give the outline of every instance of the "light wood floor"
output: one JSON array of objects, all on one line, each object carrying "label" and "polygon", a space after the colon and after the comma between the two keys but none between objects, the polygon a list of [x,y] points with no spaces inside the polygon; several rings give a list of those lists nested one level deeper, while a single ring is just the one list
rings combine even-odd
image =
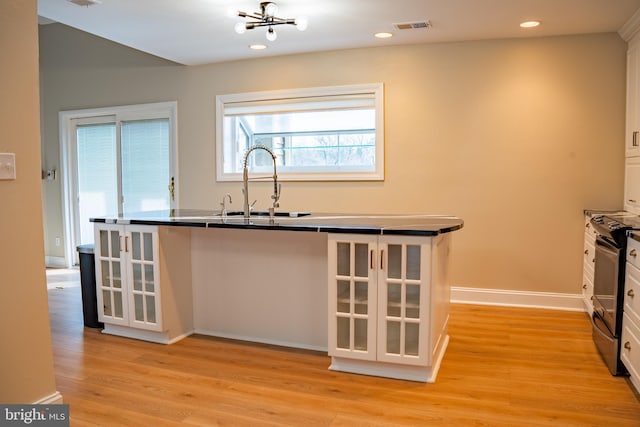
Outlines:
[{"label": "light wood floor", "polygon": [[104,335],[97,330],[83,327],[79,287],[54,288],[49,292],[53,344],[57,387],[70,407],[71,425],[138,426],[191,425],[222,426],[519,426],[640,426],[640,401],[625,378],[611,376],[595,351],[586,314],[545,310],[459,305],[453,305],[449,329],[451,340],[435,385],[332,372],[327,370],[329,359],[326,354],[237,342],[196,335],[169,346]]}]

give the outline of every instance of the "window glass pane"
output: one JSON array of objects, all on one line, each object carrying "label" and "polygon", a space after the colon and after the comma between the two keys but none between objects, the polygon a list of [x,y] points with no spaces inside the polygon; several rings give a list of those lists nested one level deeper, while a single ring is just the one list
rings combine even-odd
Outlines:
[{"label": "window glass pane", "polygon": [[153,265],[148,264],[144,266],[144,271],[145,291],[148,292],[154,292],[155,289],[154,284],[154,274]]},{"label": "window glass pane", "polygon": [[142,268],[141,264],[137,263],[134,263],[130,266],[132,267],[133,275],[133,289],[136,291],[142,291]]},{"label": "window glass pane", "polygon": [[110,293],[107,289],[102,291],[103,299],[103,311],[104,315],[108,316],[112,316],[111,295],[111,291]]},{"label": "window glass pane", "polygon": [[135,320],[139,321],[143,321],[145,320],[144,315],[143,296],[140,294],[135,294],[134,297],[134,302]]},{"label": "window glass pane", "polygon": [[[244,165],[244,154],[251,146],[264,145],[275,153],[279,179],[333,179],[350,179],[355,180],[383,178],[383,103],[382,84],[323,88],[314,88],[244,94],[220,95],[217,100],[219,110],[217,126],[222,129],[217,140],[218,180],[240,179]],[[272,161],[267,153],[255,152],[246,161],[250,174],[271,171]]]},{"label": "window glass pane", "polygon": [[144,260],[149,261],[153,261],[153,250],[152,237],[152,233],[143,233],[144,245]]},{"label": "window glass pane", "polygon": [[146,302],[146,306],[147,322],[154,323],[156,323],[155,300],[155,297],[152,295],[146,295],[145,298]]},{"label": "window glass pane", "polygon": [[337,317],[337,347],[339,348],[350,349],[350,318],[346,317]]},{"label": "window glass pane", "polygon": [[119,232],[114,230],[110,232],[111,236],[111,257],[114,258],[119,258],[120,254],[120,236]]},{"label": "window glass pane", "polygon": [[389,244],[388,247],[388,274],[387,272],[389,278],[400,279],[402,278],[401,273],[402,275],[401,267],[402,269],[402,245],[397,245]]},{"label": "window glass pane", "polygon": [[421,272],[420,271],[420,261],[421,255],[420,246],[416,245],[407,245],[406,250],[407,254],[406,267],[406,271],[407,279],[414,280],[419,280]]},{"label": "window glass pane", "polygon": [[123,302],[122,300],[123,296],[121,292],[113,292],[114,310],[114,317],[121,318],[123,318]]},{"label": "window glass pane", "polygon": [[131,253],[132,259],[137,260],[141,260],[141,245],[140,232],[131,232]]},{"label": "window glass pane", "polygon": [[121,266],[119,261],[113,261],[111,265],[112,265],[113,276],[112,279],[113,287],[116,288],[121,288],[122,286],[121,270]]},{"label": "window glass pane", "polygon": [[355,294],[354,309],[354,313],[359,314],[368,314],[368,282],[355,282]]},{"label": "window glass pane", "polygon": [[343,276],[350,276],[350,243],[343,242],[339,242],[337,245],[337,274]]},{"label": "window glass pane", "polygon": [[100,243],[99,241],[100,249],[100,256],[109,256],[109,253],[108,230],[100,230],[99,233],[99,237]]},{"label": "window glass pane", "polygon": [[350,292],[350,281],[337,280],[337,311],[343,313],[350,313],[350,303],[351,299]]},{"label": "window glass pane", "polygon": [[419,350],[419,323],[405,323],[405,354],[407,355],[418,356]]},{"label": "window glass pane", "polygon": [[393,284],[389,283],[387,286],[387,316],[392,317],[401,317],[401,295],[402,285],[398,284]]},{"label": "window glass pane", "polygon": [[116,128],[115,122],[105,124],[83,125],[76,127],[78,189],[78,203],[80,223],[80,240],[79,244],[85,244],[94,243],[93,224],[87,220],[93,217],[98,217],[117,212],[117,161]]},{"label": "window glass pane", "polygon": [[406,317],[411,318],[416,318],[416,319],[420,317],[420,286],[407,284],[406,287]]},{"label": "window glass pane", "polygon": [[102,260],[101,263],[101,271],[102,287],[112,287],[110,268],[110,264],[109,261]]},{"label": "window glass pane", "polygon": [[400,354],[400,343],[401,323],[396,321],[387,321],[387,343],[386,349],[387,353],[394,354]]},{"label": "window glass pane", "polygon": [[355,249],[355,277],[368,277],[369,267],[369,258],[368,244],[354,243]]},{"label": "window glass pane", "polygon": [[367,351],[367,327],[368,323],[367,319],[354,319],[354,349],[362,351]]},{"label": "window glass pane", "polygon": [[170,209],[169,193],[167,189],[170,179],[169,119],[153,119],[153,120],[122,121],[121,132],[122,154],[122,188],[124,201],[123,208],[124,213],[153,210]]}]

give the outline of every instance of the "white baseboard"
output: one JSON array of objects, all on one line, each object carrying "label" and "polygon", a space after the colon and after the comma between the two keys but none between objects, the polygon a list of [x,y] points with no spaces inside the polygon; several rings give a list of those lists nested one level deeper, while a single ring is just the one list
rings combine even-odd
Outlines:
[{"label": "white baseboard", "polygon": [[45,263],[46,267],[53,268],[67,268],[70,266],[68,266],[65,258],[63,257],[45,256]]},{"label": "white baseboard", "polygon": [[487,305],[540,308],[573,311],[585,311],[582,294],[571,294],[506,290],[473,288],[463,287],[451,287],[451,302],[456,303]]},{"label": "white baseboard", "polygon": [[32,403],[34,404],[63,404],[63,400],[62,396],[60,392],[56,391],[56,392],[39,400],[35,402]]}]

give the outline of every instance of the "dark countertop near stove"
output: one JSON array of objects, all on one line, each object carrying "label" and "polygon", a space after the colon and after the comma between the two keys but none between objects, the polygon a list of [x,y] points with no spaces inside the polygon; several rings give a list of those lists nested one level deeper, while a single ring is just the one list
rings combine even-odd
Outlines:
[{"label": "dark countertop near stove", "polygon": [[190,209],[140,212],[122,215],[107,216],[90,219],[95,223],[107,223],[196,227],[277,230],[340,233],[431,236],[462,229],[464,221],[454,216],[413,214],[407,215],[366,215],[323,213],[291,213],[277,212],[277,216],[272,221],[265,212],[256,212],[246,221],[241,212],[235,211],[224,217],[217,211]]}]

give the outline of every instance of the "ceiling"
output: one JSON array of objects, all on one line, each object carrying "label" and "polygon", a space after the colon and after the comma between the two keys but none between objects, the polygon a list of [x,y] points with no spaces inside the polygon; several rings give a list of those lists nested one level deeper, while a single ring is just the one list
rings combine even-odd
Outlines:
[{"label": "ceiling", "polygon": [[[250,13],[259,11],[260,0],[101,0],[93,6],[78,6],[67,0],[38,0],[38,13],[41,23],[54,21],[181,64],[194,65],[256,57],[373,46],[461,41],[503,38],[548,36],[618,31],[640,7],[640,0],[275,0],[278,6],[277,16],[283,18],[308,18],[308,30],[301,32],[289,25],[277,27],[278,39],[272,42],[266,40],[264,27],[237,34],[234,25],[245,20],[237,16],[238,10]],[[392,24],[429,21],[431,28],[397,30]],[[539,27],[525,30],[519,27],[520,22],[533,19],[543,22]],[[383,31],[395,34],[390,39],[376,39],[373,34]],[[256,42],[268,47],[260,52],[248,48]]]}]

